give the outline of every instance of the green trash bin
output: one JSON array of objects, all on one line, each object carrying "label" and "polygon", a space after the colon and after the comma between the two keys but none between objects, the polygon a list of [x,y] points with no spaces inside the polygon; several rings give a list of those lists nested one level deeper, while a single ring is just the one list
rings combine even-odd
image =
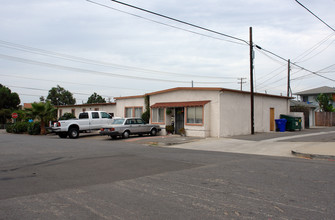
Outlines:
[{"label": "green trash bin", "polygon": [[286,130],[289,131],[295,131],[297,129],[301,130],[301,124],[302,120],[301,117],[297,117],[286,115],[280,115],[281,120],[282,119],[286,119],[287,121],[286,126]]}]

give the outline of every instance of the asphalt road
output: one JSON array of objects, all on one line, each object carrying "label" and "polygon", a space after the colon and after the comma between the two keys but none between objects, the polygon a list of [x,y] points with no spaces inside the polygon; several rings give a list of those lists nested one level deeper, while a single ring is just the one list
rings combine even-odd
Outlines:
[{"label": "asphalt road", "polygon": [[166,219],[335,219],[335,182],[334,161],[301,159],[200,151],[196,151],[141,145],[136,143],[97,138],[61,139],[56,136],[39,136],[0,134],[0,219]]}]

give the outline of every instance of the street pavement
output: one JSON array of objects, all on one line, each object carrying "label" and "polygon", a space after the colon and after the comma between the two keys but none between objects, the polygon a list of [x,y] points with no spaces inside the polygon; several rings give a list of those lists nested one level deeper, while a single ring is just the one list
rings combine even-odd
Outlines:
[{"label": "street pavement", "polygon": [[317,128],[306,129],[301,131],[289,132],[281,132],[259,133],[252,135],[237,136],[228,138],[205,138],[183,137],[177,135],[153,137],[136,138],[125,140],[128,142],[134,142],[154,146],[194,150],[211,151],[236,153],[262,155],[273,156],[293,157],[297,156],[307,158],[331,159],[335,159],[335,128],[330,127],[315,127]]},{"label": "street pavement", "polygon": [[[299,144],[303,141],[322,143],[334,142],[332,129],[310,131],[260,134],[218,139],[213,138],[205,139],[179,136],[133,137],[126,139],[112,140],[105,136],[83,134],[77,139],[62,139],[55,135],[40,136],[5,134],[0,134],[0,219],[56,219],[202,219],[335,219],[334,184],[335,177],[333,161],[323,160],[308,160],[295,158],[291,155],[287,157],[273,157],[240,153],[249,148],[248,143],[261,153],[266,151],[274,153],[274,145]],[[215,152],[229,147],[235,149],[233,153]],[[190,146],[199,150],[178,149]],[[207,149],[216,147],[221,149],[212,152]],[[262,143],[263,151],[256,143]],[[316,135],[303,136],[312,133]]]},{"label": "street pavement", "polygon": [[[305,129],[301,131],[287,132],[279,132],[257,133],[253,135],[246,135],[223,138],[206,138],[182,136],[178,135],[133,137],[125,139],[112,140],[117,142],[121,141],[159,147],[186,149],[192,150],[211,151],[237,153],[272,156],[297,157],[327,159],[335,160],[335,127],[313,127],[315,128]],[[109,136],[100,136],[98,132],[95,132],[87,134],[81,134],[80,138],[84,139],[88,138],[101,139],[109,139]],[[0,133],[5,133],[5,130],[0,130]]]}]

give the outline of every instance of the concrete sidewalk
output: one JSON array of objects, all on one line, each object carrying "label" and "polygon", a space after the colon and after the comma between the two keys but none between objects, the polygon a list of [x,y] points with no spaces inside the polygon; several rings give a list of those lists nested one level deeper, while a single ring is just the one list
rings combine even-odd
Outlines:
[{"label": "concrete sidewalk", "polygon": [[[250,154],[274,156],[279,156],[292,157],[297,156],[309,158],[315,158],[335,160],[335,142],[328,142],[310,141],[310,140],[319,135],[328,135],[335,136],[335,132],[334,129],[319,129],[311,131],[303,132],[288,132],[287,134],[271,133],[263,133],[259,135],[255,135],[227,138],[207,138],[187,143],[167,146],[173,148],[178,148],[196,150],[200,150],[224,152]],[[305,142],[295,141],[293,140],[298,138],[307,139],[309,136],[309,141]]]}]

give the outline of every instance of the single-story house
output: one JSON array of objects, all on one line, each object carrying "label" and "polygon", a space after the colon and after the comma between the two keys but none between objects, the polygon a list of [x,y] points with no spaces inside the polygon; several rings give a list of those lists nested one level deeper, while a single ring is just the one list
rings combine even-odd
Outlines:
[{"label": "single-story house", "polygon": [[[183,128],[187,136],[214,137],[225,137],[229,136],[251,134],[251,129],[250,92],[221,88],[193,87],[179,87],[168,89],[137,96],[120,97],[116,98],[116,116],[122,117],[135,116],[140,116],[146,109],[146,103],[145,99],[148,99],[150,107],[150,121],[151,123],[160,125],[164,134],[166,125],[173,125],[175,133],[180,133]],[[283,96],[255,93],[254,100],[254,124],[255,132],[264,132],[275,131],[275,119],[279,118],[281,114],[289,114],[289,110],[290,106],[289,101],[291,98]]]},{"label": "single-story house", "polygon": [[106,103],[88,104],[71,105],[55,106],[57,109],[57,118],[61,117],[64,113],[71,113],[77,117],[78,118],[80,112],[91,111],[104,111],[108,113],[112,116],[114,116],[116,112],[116,103],[114,102],[110,103]]}]

